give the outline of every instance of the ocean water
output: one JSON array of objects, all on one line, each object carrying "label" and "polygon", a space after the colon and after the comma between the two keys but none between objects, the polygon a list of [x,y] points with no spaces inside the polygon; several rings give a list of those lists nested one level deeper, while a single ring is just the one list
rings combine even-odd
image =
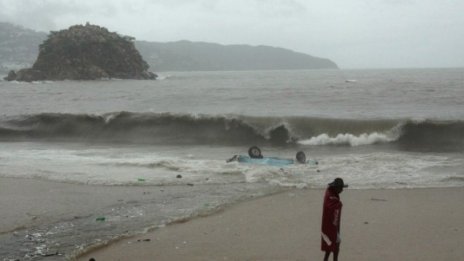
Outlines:
[{"label": "ocean water", "polygon": [[[203,210],[255,195],[261,195],[285,188],[324,188],[334,177],[341,177],[354,189],[382,189],[440,187],[462,187],[464,182],[464,69],[404,69],[396,70],[262,71],[227,72],[160,72],[160,79],[155,81],[110,80],[19,83],[0,81],[0,176],[7,177],[41,179],[78,184],[116,186],[158,186],[166,188],[193,187],[197,189],[183,191],[188,199],[203,195],[212,204],[176,202],[175,191],[164,199],[164,206],[173,211],[168,217],[154,218],[155,212],[142,212],[143,220],[118,220],[121,230],[113,229],[109,236],[97,229],[88,235],[106,240],[127,230],[139,231],[145,227],[162,225],[168,220],[195,215]],[[245,154],[251,145],[258,145],[265,156],[292,158],[302,149],[311,160],[317,160],[319,164],[294,165],[282,168],[225,161],[233,155]],[[63,232],[54,234],[45,240],[59,239],[66,254],[94,243],[85,238],[75,239]],[[117,216],[131,208],[121,205],[121,212],[107,211],[106,215]],[[34,253],[28,252],[29,258],[45,258],[36,248]],[[89,226],[86,220],[72,224],[77,229]],[[15,257],[12,250],[4,249],[9,257]],[[43,230],[57,224],[41,224]],[[13,242],[11,249],[22,246]],[[176,214],[178,208],[185,211]]]}]

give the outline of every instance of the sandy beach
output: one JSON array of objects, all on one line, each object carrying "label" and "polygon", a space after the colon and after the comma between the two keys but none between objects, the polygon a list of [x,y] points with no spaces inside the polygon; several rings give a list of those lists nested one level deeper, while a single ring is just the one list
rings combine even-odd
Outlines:
[{"label": "sandy beach", "polygon": [[[320,225],[323,190],[292,190],[277,194],[241,203],[213,215],[194,219],[188,222],[175,224],[135,237],[125,239],[82,256],[77,260],[88,260],[92,257],[98,261],[111,260],[322,260],[323,255],[320,250]],[[342,215],[342,239],[340,260],[460,260],[464,255],[464,205],[461,201],[464,197],[464,188],[444,188],[440,189],[362,190],[347,189],[342,193],[341,198],[344,204]]]}]

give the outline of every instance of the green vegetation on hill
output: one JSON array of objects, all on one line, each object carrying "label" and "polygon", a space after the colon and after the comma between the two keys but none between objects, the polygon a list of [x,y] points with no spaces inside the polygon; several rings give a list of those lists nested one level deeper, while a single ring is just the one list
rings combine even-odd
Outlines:
[{"label": "green vegetation on hill", "polygon": [[175,71],[216,70],[259,70],[298,69],[338,69],[337,65],[333,62],[327,59],[319,58],[286,49],[266,46],[232,45],[223,45],[210,43],[183,41],[164,43],[138,41],[135,45],[151,66],[159,71]]},{"label": "green vegetation on hill", "polygon": [[[110,33],[105,28],[106,32],[100,32],[94,31],[92,37],[87,33],[82,32],[71,35],[67,34],[69,41],[60,46],[60,56],[69,57],[68,50],[73,54],[87,52],[91,47],[99,50],[94,50],[87,56],[87,60],[96,55],[118,50],[113,44],[119,43],[125,45],[122,40],[127,40],[126,45],[134,44],[149,66],[158,71],[187,71],[230,70],[267,70],[316,69],[334,69],[338,68],[336,64],[328,59],[320,58],[286,49],[266,46],[232,45],[223,45],[210,43],[183,41],[165,43],[141,41],[134,41],[130,38],[120,36],[115,33]],[[0,71],[22,68],[31,66],[39,54],[39,45],[47,38],[46,34],[5,23],[0,23]],[[54,42],[49,39],[41,46],[44,52],[33,67],[42,69],[52,65],[44,64],[42,58],[53,58],[55,54],[48,52]],[[111,64],[112,71],[118,71],[117,67],[122,67],[124,63],[116,63],[108,57],[98,61],[97,66],[101,67],[102,63]],[[85,62],[67,58],[68,61],[80,67],[85,66]],[[66,35],[62,32],[51,32],[50,36],[61,37]],[[111,41],[102,42],[102,34],[106,34]],[[68,66],[63,58],[61,65]],[[83,42],[87,38],[92,41],[83,44]],[[141,62],[139,70],[146,67]],[[78,26],[77,29],[86,26]],[[80,71],[86,71],[82,67]]]},{"label": "green vegetation on hill", "polygon": [[113,32],[109,32],[106,28],[94,25],[87,24],[72,26],[68,29],[50,33],[49,37],[39,46],[39,54],[36,61],[30,69],[23,69],[17,72],[12,72],[8,75],[7,80],[29,81],[40,80],[91,80],[103,78],[138,79],[155,79],[156,75],[148,71],[149,65],[144,61],[139,53],[135,48],[132,37],[121,36]]}]

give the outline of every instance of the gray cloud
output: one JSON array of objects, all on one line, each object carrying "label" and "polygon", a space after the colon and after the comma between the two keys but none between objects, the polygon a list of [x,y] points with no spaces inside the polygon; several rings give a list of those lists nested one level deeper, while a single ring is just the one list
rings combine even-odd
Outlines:
[{"label": "gray cloud", "polygon": [[278,46],[332,59],[344,68],[395,67],[440,67],[463,66],[464,52],[461,47],[464,43],[464,35],[461,31],[464,26],[464,16],[460,15],[464,7],[464,2],[449,0],[328,0],[324,1],[312,0],[136,0],[129,1],[118,0],[0,0],[0,20],[14,23],[42,31],[62,29],[74,24],[89,22],[107,27],[112,31],[133,36],[140,40],[161,41],[174,41],[183,39],[231,44],[245,44]]}]

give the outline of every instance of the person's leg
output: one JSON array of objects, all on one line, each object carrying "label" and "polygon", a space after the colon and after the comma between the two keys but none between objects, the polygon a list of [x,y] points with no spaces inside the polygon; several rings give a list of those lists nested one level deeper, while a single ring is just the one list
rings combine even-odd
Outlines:
[{"label": "person's leg", "polygon": [[333,261],[338,261],[339,247],[338,247],[334,250],[333,255]]},{"label": "person's leg", "polygon": [[325,252],[324,261],[328,261],[330,255],[330,251],[327,251]]}]

